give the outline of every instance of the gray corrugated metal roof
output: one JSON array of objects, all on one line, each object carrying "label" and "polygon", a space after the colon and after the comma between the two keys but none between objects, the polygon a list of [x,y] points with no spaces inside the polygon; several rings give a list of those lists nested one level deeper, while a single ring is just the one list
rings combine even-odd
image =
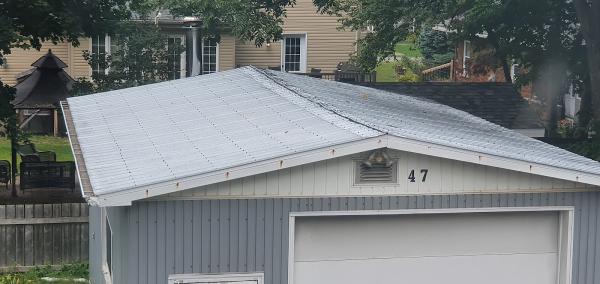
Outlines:
[{"label": "gray corrugated metal roof", "polygon": [[586,172],[600,175],[600,163],[579,156],[516,133],[461,111],[439,104],[364,87],[278,72],[247,67],[224,72],[68,99],[70,111],[92,189],[98,195],[106,194],[251,163],[387,134],[452,147]]}]

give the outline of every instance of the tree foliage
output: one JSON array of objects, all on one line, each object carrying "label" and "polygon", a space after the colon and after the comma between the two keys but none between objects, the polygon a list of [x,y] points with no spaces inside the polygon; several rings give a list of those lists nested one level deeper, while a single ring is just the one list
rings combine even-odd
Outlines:
[{"label": "tree foliage", "polygon": [[229,32],[241,40],[252,41],[258,46],[268,42],[273,42],[281,39],[283,18],[288,7],[295,4],[296,0],[190,0],[186,1],[176,0],[143,0],[133,7],[144,16],[149,18],[157,15],[161,11],[167,9],[173,14],[179,16],[194,16],[201,20],[198,25],[202,34],[219,41],[222,33]]},{"label": "tree foliage", "polygon": [[419,46],[427,65],[433,66],[442,64],[447,63],[452,60],[454,53],[453,44],[450,39],[448,34],[444,32],[439,31],[432,29],[425,29],[420,33],[419,40]]},{"label": "tree foliage", "polygon": [[175,64],[170,59],[169,54],[181,54],[184,49],[181,44],[173,41],[169,44],[167,35],[154,24],[145,22],[122,22],[117,26],[119,31],[111,36],[111,53],[103,57],[92,56],[88,51],[84,52],[84,56],[90,66],[108,70],[106,73],[94,73],[92,77],[93,83],[84,78],[79,78],[73,89],[74,95],[82,95],[90,93],[112,90],[154,83],[168,80],[170,75],[181,70],[173,70]]}]

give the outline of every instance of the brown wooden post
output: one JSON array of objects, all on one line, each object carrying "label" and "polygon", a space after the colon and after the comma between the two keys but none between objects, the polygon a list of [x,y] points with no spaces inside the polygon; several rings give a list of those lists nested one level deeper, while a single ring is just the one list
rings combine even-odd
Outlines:
[{"label": "brown wooden post", "polygon": [[57,109],[54,109],[53,112],[53,136],[58,136],[58,113]]}]

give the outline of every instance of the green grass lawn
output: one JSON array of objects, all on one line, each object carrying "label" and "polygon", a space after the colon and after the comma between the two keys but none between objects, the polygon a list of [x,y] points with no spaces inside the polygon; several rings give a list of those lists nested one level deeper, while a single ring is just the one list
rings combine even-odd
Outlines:
[{"label": "green grass lawn", "polygon": [[[67,138],[47,136],[31,136],[30,140],[34,143],[38,151],[54,151],[57,157],[57,161],[73,161],[72,152]],[[8,139],[4,138],[0,138],[0,160],[11,160],[11,156],[10,143]]]},{"label": "green grass lawn", "polygon": [[422,55],[418,47],[411,43],[406,42],[402,42],[395,45],[395,52],[397,55],[401,54],[407,57],[412,58],[422,57]]},{"label": "green grass lawn", "polygon": [[376,81],[379,82],[399,82],[398,77],[395,72],[395,66],[398,62],[387,61],[379,64],[376,68]]}]

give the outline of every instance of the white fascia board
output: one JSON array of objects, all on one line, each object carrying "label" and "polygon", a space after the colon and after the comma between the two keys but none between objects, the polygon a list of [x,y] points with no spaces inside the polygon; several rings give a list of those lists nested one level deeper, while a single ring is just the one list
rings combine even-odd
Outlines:
[{"label": "white fascia board", "polygon": [[386,148],[470,163],[499,168],[548,177],[600,186],[600,175],[591,174],[563,168],[538,164],[525,161],[470,151],[388,135],[377,136],[347,143],[267,160],[203,174],[154,184],[125,190],[118,192],[96,196],[94,205],[103,206],[129,206],[134,201],[207,185],[292,167],[381,148]]},{"label": "white fascia board", "polygon": [[369,138],[333,146],[285,156],[212,172],[153,184],[125,190],[109,194],[97,195],[94,201],[95,205],[103,207],[110,206],[127,206],[131,205],[132,201],[154,197],[179,191],[250,176],[272,171],[298,166],[306,164],[376,149],[388,147],[387,142],[388,135],[384,135],[376,137]]},{"label": "white fascia board", "polygon": [[600,175],[597,175],[589,173],[552,166],[545,165],[509,158],[475,152],[413,140],[392,136],[388,136],[388,148],[404,151],[443,158],[504,169],[554,178],[600,186]]}]

